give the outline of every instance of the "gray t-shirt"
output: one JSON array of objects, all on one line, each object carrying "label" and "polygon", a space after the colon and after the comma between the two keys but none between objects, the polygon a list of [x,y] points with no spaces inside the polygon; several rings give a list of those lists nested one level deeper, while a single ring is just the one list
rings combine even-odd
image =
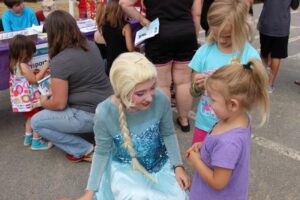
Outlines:
[{"label": "gray t-shirt", "polygon": [[104,67],[103,60],[99,51],[96,45],[92,41],[87,41],[89,51],[85,51],[80,48],[68,48],[64,50],[51,59],[50,63],[51,77],[60,79],[68,81],[68,106],[89,112],[94,113],[97,105],[104,100],[113,93],[109,80],[105,73]]},{"label": "gray t-shirt", "polygon": [[276,37],[284,37],[289,36],[290,22],[290,5],[292,0],[264,0],[264,3],[257,27],[258,31],[263,34],[266,35]]}]

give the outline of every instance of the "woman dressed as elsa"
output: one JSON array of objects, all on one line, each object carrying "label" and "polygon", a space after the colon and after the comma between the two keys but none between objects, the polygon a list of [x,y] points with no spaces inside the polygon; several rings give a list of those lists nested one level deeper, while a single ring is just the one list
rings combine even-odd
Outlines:
[{"label": "woman dressed as elsa", "polygon": [[149,61],[141,53],[123,53],[113,63],[110,74],[110,78],[115,94],[98,105],[96,112],[94,129],[96,141],[96,146],[86,192],[80,199],[127,200],[183,200],[187,199],[185,190],[190,186],[190,180],[183,167],[178,144],[173,125],[172,118],[172,112],[169,101],[165,95],[156,88],[157,77],[157,73],[153,64]]}]

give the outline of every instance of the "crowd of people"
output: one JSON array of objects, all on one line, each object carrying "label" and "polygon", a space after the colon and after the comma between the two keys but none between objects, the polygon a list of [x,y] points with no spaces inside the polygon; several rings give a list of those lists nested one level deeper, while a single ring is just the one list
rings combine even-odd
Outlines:
[{"label": "crowd of people", "polygon": [[[251,114],[254,109],[260,111],[260,125],[264,124],[268,117],[269,109],[269,93],[274,92],[274,83],[280,64],[280,59],[287,57],[287,50],[290,21],[290,8],[297,9],[299,5],[299,0],[265,0],[261,16],[257,27],[260,33],[261,54],[251,44],[253,29],[249,13],[253,0],[188,0],[184,1],[170,0],[143,0],[140,9],[134,8],[138,0],[112,0],[98,3],[96,13],[97,30],[94,35],[94,41],[90,41],[80,32],[75,19],[68,12],[56,9],[52,0],[43,0],[44,17],[37,20],[35,13],[20,0],[4,0],[5,5],[10,9],[2,15],[4,31],[19,30],[38,23],[43,24],[47,34],[49,62],[45,63],[38,73],[34,73],[30,70],[29,63],[36,50],[35,44],[28,36],[16,35],[9,43],[10,93],[13,112],[23,113],[26,119],[24,146],[30,146],[32,150],[46,150],[54,146],[65,152],[67,159],[73,162],[85,161],[92,162],[90,173],[85,193],[78,199],[85,200],[97,199],[114,200],[139,199],[218,200],[247,199],[250,168],[250,159],[252,120]],[[176,122],[183,133],[191,130],[188,114],[192,109],[193,97],[199,100],[191,145],[185,152],[185,158],[195,172],[192,178],[185,171],[174,126],[171,104],[171,89],[172,83],[175,90],[176,107],[178,112]],[[143,26],[148,27],[150,22],[159,17],[159,33],[144,42],[143,50],[133,44],[134,32],[128,18],[135,20]],[[51,77],[51,95],[40,95],[36,83],[49,73]],[[207,34],[206,43],[201,45],[197,43],[201,23]],[[95,145],[80,137],[92,131],[95,136]],[[81,10],[80,17],[86,17],[87,13]],[[269,75],[266,68],[270,65],[271,69]],[[85,1],[78,1],[80,6]]]}]

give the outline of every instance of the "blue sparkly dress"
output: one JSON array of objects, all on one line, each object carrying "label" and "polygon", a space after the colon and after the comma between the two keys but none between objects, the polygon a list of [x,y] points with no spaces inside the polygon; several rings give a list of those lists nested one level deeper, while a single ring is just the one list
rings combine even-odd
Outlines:
[{"label": "blue sparkly dress", "polygon": [[150,106],[147,110],[135,112],[126,112],[126,116],[129,130],[136,153],[136,157],[145,168],[156,180],[155,182],[151,180],[138,171],[133,170],[131,164],[131,159],[128,152],[123,146],[123,139],[119,125],[119,114],[118,109],[109,98],[98,105],[95,116],[95,124],[94,129],[96,141],[96,146],[87,187],[88,190],[95,191],[94,199],[103,200],[185,200],[188,198],[186,192],[180,188],[176,180],[172,166],[182,164],[177,138],[174,130],[172,118],[172,111],[168,99],[161,91],[157,90]]}]

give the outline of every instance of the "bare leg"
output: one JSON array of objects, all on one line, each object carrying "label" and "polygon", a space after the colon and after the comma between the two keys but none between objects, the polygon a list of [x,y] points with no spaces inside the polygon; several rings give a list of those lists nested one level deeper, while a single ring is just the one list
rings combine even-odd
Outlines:
[{"label": "bare leg", "polygon": [[156,68],[158,73],[158,85],[159,87],[165,94],[169,99],[169,101],[171,97],[170,88],[172,82],[171,69],[172,66],[171,63],[164,66],[161,66]]},{"label": "bare leg", "polygon": [[265,67],[268,67],[269,62],[269,58],[267,57],[263,57],[261,56],[262,61]]},{"label": "bare leg", "polygon": [[38,139],[41,137],[34,131],[33,132],[33,138]]},{"label": "bare leg", "polygon": [[273,85],[276,78],[277,74],[279,70],[280,64],[281,59],[277,58],[273,58],[271,59],[271,63],[270,65],[271,71],[269,79],[269,84],[272,85]]},{"label": "bare leg", "polygon": [[25,124],[25,132],[28,133],[32,133],[33,131],[31,127],[31,118],[28,118]]},{"label": "bare leg", "polygon": [[180,123],[184,126],[188,125],[188,114],[192,107],[193,99],[190,93],[191,82],[192,74],[192,70],[186,65],[188,64],[178,64],[178,63],[173,65],[172,75],[175,86],[176,94],[176,99],[177,107]]},{"label": "bare leg", "polygon": [[36,132],[35,133],[31,127],[31,118],[28,118],[25,125],[25,129],[26,133],[32,133],[33,134],[33,138],[39,138],[40,137]]}]

